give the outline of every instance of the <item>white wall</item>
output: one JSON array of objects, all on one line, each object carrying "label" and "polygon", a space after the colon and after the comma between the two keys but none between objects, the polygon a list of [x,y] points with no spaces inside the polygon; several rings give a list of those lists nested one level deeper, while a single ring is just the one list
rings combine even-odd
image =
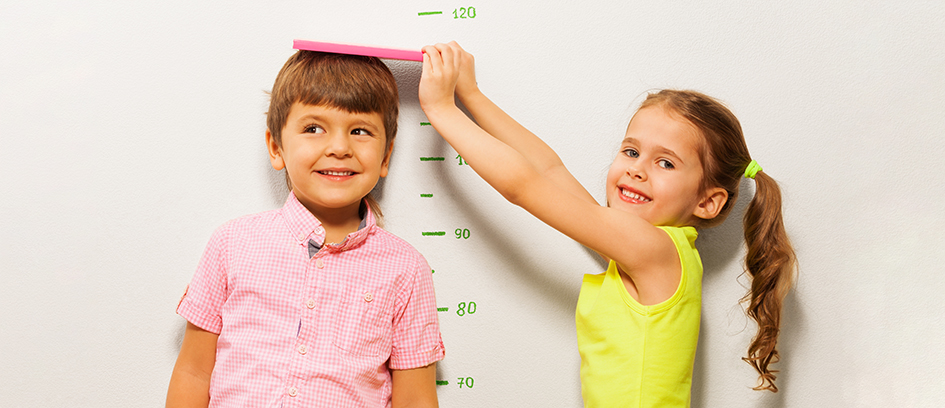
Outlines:
[{"label": "white wall", "polygon": [[[213,229],[228,219],[282,205],[281,177],[268,168],[263,141],[266,95],[295,38],[413,48],[454,38],[476,55],[480,85],[497,103],[549,142],[589,190],[601,196],[605,173],[635,104],[646,90],[665,87],[696,88],[726,101],[741,119],[752,153],[785,190],[785,219],[800,259],[800,279],[785,308],[778,395],[750,391],[756,375],[740,358],[753,332],[736,301],[742,294],[739,208],[727,224],[703,232],[698,242],[706,265],[703,323],[693,394],[694,407],[943,406],[945,272],[941,265],[945,171],[945,4],[935,1],[885,2],[613,2],[605,3],[522,1],[236,2],[4,2],[0,7],[0,332],[0,407],[152,407],[162,405],[184,322],[173,310]],[[403,96],[400,134],[382,200],[389,229],[419,247],[433,266],[439,305],[451,308],[440,317],[448,354],[440,367],[440,400],[443,407],[529,406],[572,407],[581,405],[573,315],[581,274],[603,270],[585,250],[501,199],[467,167],[450,160],[456,154],[428,127],[415,99],[419,64],[392,62]],[[473,6],[476,18],[453,19],[453,9]],[[476,314],[456,315],[458,304],[476,301]],[[470,239],[454,239],[455,228],[470,229]],[[420,162],[419,156],[445,156],[444,163]],[[473,388],[459,388],[458,378],[473,377]],[[422,237],[429,230],[447,230],[446,237]],[[422,11],[444,11],[443,15],[417,16]]]}]

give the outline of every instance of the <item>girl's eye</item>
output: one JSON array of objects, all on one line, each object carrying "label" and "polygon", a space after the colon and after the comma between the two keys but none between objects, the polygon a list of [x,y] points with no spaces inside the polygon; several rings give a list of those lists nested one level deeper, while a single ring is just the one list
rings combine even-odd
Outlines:
[{"label": "girl's eye", "polygon": [[674,169],[675,167],[671,161],[663,159],[658,161],[659,168],[660,167],[666,169]]},{"label": "girl's eye", "polygon": [[352,130],[351,134],[353,135],[357,135],[370,136],[372,135],[369,131],[365,129],[359,128],[360,129],[356,129]]},{"label": "girl's eye", "polygon": [[309,125],[304,128],[304,132],[307,133],[325,133],[325,130],[321,127],[317,125]]},{"label": "girl's eye", "polygon": [[639,152],[635,149],[631,148],[623,149],[623,153],[629,157],[634,158],[638,158],[639,156]]}]

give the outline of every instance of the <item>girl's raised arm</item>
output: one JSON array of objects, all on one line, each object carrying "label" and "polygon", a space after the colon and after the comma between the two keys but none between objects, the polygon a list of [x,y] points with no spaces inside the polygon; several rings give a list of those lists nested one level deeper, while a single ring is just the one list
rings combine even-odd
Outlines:
[{"label": "girl's raised arm", "polygon": [[[461,64],[450,46],[439,44],[435,47],[425,47],[423,67],[419,94],[421,105],[432,125],[464,158],[479,175],[509,201],[523,208],[544,222],[580,243],[617,262],[621,267],[637,284],[641,302],[646,298],[668,298],[662,294],[674,291],[679,280],[679,262],[674,245],[668,235],[641,218],[629,213],[600,206],[581,188],[582,194],[574,194],[540,172],[526,157],[531,155],[531,150],[520,151],[489,134],[470,120],[455,104],[453,91],[456,86]],[[651,294],[643,293],[651,290],[658,293]]]},{"label": "girl's raised arm", "polygon": [[451,50],[459,68],[459,75],[455,88],[456,95],[475,119],[478,125],[489,134],[518,152],[541,174],[546,177],[566,191],[592,203],[597,203],[592,196],[574,177],[567,169],[556,152],[537,136],[520,124],[484,95],[478,87],[475,76],[474,58],[454,41],[444,45]]}]

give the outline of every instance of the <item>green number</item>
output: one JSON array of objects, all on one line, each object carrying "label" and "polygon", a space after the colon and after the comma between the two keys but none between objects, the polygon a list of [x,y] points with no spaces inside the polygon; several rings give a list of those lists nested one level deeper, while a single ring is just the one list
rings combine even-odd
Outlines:
[{"label": "green number", "polygon": [[460,316],[464,316],[468,313],[469,314],[473,314],[477,311],[477,306],[475,302],[461,302],[458,304],[457,315]]},{"label": "green number", "polygon": [[456,157],[458,160],[458,164],[461,165],[465,165],[467,164],[464,160],[461,155],[457,155]]},{"label": "green number", "polygon": [[464,384],[466,388],[472,388],[474,385],[474,379],[471,377],[458,377],[457,381],[459,385],[460,388],[464,388]]},{"label": "green number", "polygon": [[471,19],[476,17],[476,11],[474,7],[470,6],[471,7],[463,7],[453,10],[454,19]]},{"label": "green number", "polygon": [[469,229],[465,229],[457,228],[454,232],[456,239],[467,239],[470,237],[471,233]]}]

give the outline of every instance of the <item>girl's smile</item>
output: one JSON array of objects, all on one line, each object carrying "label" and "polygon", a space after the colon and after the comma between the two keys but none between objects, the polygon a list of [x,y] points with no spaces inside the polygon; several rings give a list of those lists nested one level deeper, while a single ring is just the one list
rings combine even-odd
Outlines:
[{"label": "girl's smile", "polygon": [[635,213],[653,225],[679,226],[689,225],[701,200],[702,167],[698,150],[702,138],[691,124],[659,107],[652,107],[639,110],[630,122],[619,152],[611,166],[607,180],[608,202],[611,207]]},{"label": "girl's smile", "polygon": [[625,201],[630,203],[637,204],[643,204],[651,202],[653,200],[651,198],[636,190],[624,185],[618,186],[620,193],[620,198]]}]

